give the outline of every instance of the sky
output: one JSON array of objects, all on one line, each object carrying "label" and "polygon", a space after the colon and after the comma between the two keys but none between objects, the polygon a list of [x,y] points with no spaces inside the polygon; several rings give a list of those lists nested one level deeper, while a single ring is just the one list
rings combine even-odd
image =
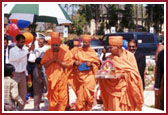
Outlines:
[{"label": "sky", "polygon": [[[65,12],[66,10],[68,14],[71,15],[72,13],[72,7],[70,7],[69,6],[68,11],[67,10],[65,7],[65,4],[61,4],[61,5],[65,10]],[[77,11],[79,7],[75,7],[74,10],[75,11]],[[72,4],[67,4],[70,6]]]}]

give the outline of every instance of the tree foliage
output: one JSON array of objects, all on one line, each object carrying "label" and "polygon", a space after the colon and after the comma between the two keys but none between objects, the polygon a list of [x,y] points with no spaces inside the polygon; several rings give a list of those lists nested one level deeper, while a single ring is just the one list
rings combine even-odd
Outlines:
[{"label": "tree foliage", "polygon": [[121,27],[124,28],[124,27],[129,29],[133,29],[135,27],[133,19],[133,5],[131,4],[126,4],[124,8],[123,15],[121,22]]},{"label": "tree foliage", "polygon": [[84,15],[80,15],[79,17],[73,19],[74,29],[74,33],[78,35],[84,34],[83,33],[83,27],[87,22]]},{"label": "tree foliage", "polygon": [[100,17],[100,5],[98,4],[87,4],[85,5],[79,5],[80,7],[78,11],[79,14],[84,16],[84,17],[86,20],[88,25],[89,25],[91,20],[94,19],[95,19],[95,23],[97,24],[95,24],[96,28],[95,26],[96,30],[96,34],[97,32],[97,28],[99,27],[97,27]]},{"label": "tree foliage", "polygon": [[116,27],[118,26],[118,12],[117,5],[110,4],[106,6],[105,6],[107,11],[107,15],[106,13],[107,17],[106,15],[108,21],[106,25],[106,28],[111,29],[109,28],[113,26]]},{"label": "tree foliage", "polygon": [[98,30],[97,34],[100,35],[104,35],[104,28],[105,30],[104,26],[104,22],[102,22],[99,27]]},{"label": "tree foliage", "polygon": [[91,7],[92,6],[88,4],[86,5],[79,5],[79,9],[77,13],[80,15],[82,15],[84,17],[88,24],[90,24],[90,20],[91,20],[93,16],[91,12],[92,12]]},{"label": "tree foliage", "polygon": [[148,4],[146,7],[146,17],[147,17],[145,22],[148,26],[151,25],[149,26],[154,26],[154,27],[157,33],[158,32],[162,30],[160,28],[159,30],[159,25],[162,25],[164,22],[164,5],[162,4]]},{"label": "tree foliage", "polygon": [[[153,25],[156,31],[156,32],[161,31],[161,26],[163,25],[164,21],[164,5],[162,4],[147,4],[146,7],[145,13],[147,18],[144,19],[143,13],[144,13],[143,7],[145,6],[141,5],[141,14],[138,14],[139,10],[140,10],[138,6],[136,10],[136,14],[137,13],[134,18],[134,5],[132,4],[120,5],[122,6],[120,10],[119,7],[119,5],[115,4],[106,4],[102,5],[98,4],[82,4],[77,6],[80,8],[78,9],[77,14],[74,15],[73,23],[74,27],[74,32],[79,35],[83,33],[83,29],[84,30],[87,32],[89,32],[87,29],[88,25],[89,26],[92,19],[95,19],[95,22],[96,34],[104,34],[104,30],[105,28],[109,29],[113,26],[116,27],[117,30],[121,32],[125,29],[123,28],[127,28],[130,30],[129,31],[134,29],[134,31],[136,26],[136,30],[137,29],[139,18],[141,18],[142,23],[142,27],[144,22],[149,32],[149,28]],[[102,6],[105,7],[105,12],[102,8]],[[136,25],[135,26],[134,21],[136,21]],[[77,7],[72,5],[71,7]],[[144,28],[144,31],[146,31],[146,28]],[[138,15],[142,15],[141,17]],[[102,12],[103,10],[103,14]]]}]

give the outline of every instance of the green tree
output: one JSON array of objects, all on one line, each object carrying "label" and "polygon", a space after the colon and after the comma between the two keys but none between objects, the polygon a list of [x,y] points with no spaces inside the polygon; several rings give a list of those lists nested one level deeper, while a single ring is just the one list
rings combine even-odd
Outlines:
[{"label": "green tree", "polygon": [[98,4],[87,4],[85,5],[79,5],[80,8],[79,8],[78,12],[79,14],[84,16],[86,20],[88,25],[90,24],[91,19],[95,19],[95,23],[96,33],[97,34],[98,23],[100,19],[100,5]]},{"label": "green tree", "polygon": [[136,23],[136,28],[135,30],[137,33],[138,29],[138,5],[136,4],[134,5],[135,9],[135,13]]},{"label": "green tree", "polygon": [[95,23],[96,33],[97,35],[98,29],[98,23],[100,19],[100,5],[98,4],[93,4],[92,3],[91,8],[92,19],[95,19]]},{"label": "green tree", "polygon": [[[162,4],[149,4],[145,7],[146,9],[146,15],[145,24],[148,25],[148,32],[150,28],[150,26],[153,26],[156,31],[156,33],[160,32],[161,31],[161,27],[164,22],[164,5]],[[160,24],[160,28],[159,26]]]},{"label": "green tree", "polygon": [[[80,17],[81,16],[85,19],[83,20],[87,20],[86,21],[85,25],[82,25],[83,28],[85,28],[90,24],[90,20],[92,19],[91,8],[89,4],[85,5],[86,4],[81,4],[83,5],[79,5],[79,10],[78,8],[77,15],[78,13]],[[89,30],[85,29],[85,32],[89,32],[87,31]]]},{"label": "green tree", "polygon": [[[154,11],[153,10],[154,14],[153,15],[154,19],[153,17],[154,25],[155,30],[156,28],[156,33],[161,32],[161,28],[160,30],[159,25],[161,25],[164,23],[164,5],[162,4],[156,4],[153,9]],[[162,26],[160,26],[160,27],[161,27]]]},{"label": "green tree", "polygon": [[153,10],[154,4],[149,4],[144,8],[146,8],[146,12],[145,16],[146,14],[145,24],[148,28],[148,32],[150,28],[150,26],[153,26]]},{"label": "green tree", "polygon": [[72,20],[73,19],[75,12],[75,8],[78,8],[79,5],[77,4],[70,4],[69,8],[70,7],[72,8],[71,11],[72,9],[71,15]]},{"label": "green tree", "polygon": [[79,35],[83,34],[83,28],[84,26],[87,22],[84,15],[80,15],[79,17],[75,18],[73,18],[74,32],[75,34]]},{"label": "green tree", "polygon": [[108,4],[110,5],[105,5],[106,11],[107,9],[107,14],[105,14],[107,18],[108,22],[106,24],[106,28],[109,29],[111,29],[109,28],[113,26],[116,27],[118,26],[118,12],[117,5]]},{"label": "green tree", "polygon": [[103,21],[100,25],[100,28],[99,26],[97,34],[100,35],[104,35],[104,23]]},{"label": "green tree", "polygon": [[83,15],[86,20],[89,25],[90,23],[91,18],[92,20],[92,13],[90,12],[92,12],[91,8],[89,4],[86,5],[82,4],[84,5],[79,5],[79,9],[77,13],[80,15]]},{"label": "green tree", "polygon": [[129,29],[129,30],[134,28],[135,27],[133,19],[133,5],[131,4],[126,4],[124,8],[123,15],[121,22],[121,27],[124,28],[124,27]]}]

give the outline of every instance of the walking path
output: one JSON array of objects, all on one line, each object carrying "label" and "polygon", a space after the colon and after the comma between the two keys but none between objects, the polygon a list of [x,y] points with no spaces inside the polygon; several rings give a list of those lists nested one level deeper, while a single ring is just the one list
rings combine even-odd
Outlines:
[{"label": "walking path", "polygon": [[[149,90],[145,91],[144,92],[144,105],[142,109],[142,111],[147,112],[153,112],[153,111],[157,112],[161,112],[163,111],[153,108],[154,104],[154,91],[151,90],[147,91]],[[33,110],[34,106],[34,100],[33,98],[29,98],[29,100],[28,100],[26,105],[25,106],[25,110],[28,111],[35,111]],[[48,101],[46,97],[45,97],[41,100],[43,101],[40,105],[40,111],[48,111]],[[92,111],[103,111],[102,106],[103,105],[97,104],[92,108]],[[73,97],[75,97],[70,99],[70,103],[74,102],[76,97],[75,96],[73,91],[72,90],[71,88],[70,91],[70,96]]]},{"label": "walking path", "polygon": [[[148,75],[145,79],[149,82],[148,83],[146,82],[147,83],[144,91],[144,105],[142,109],[143,112],[153,112],[151,113],[156,112],[156,113],[159,112],[164,112],[162,111],[154,108],[154,102],[155,98],[154,94],[153,85],[154,85],[153,76]],[[42,101],[43,101],[40,105],[40,111],[48,111],[48,102],[47,98],[43,95]],[[34,102],[33,98],[30,98],[27,102],[27,104],[25,106],[25,110],[28,111],[33,111],[34,106]],[[69,95],[70,99],[69,102],[70,104],[75,102],[76,100],[76,96],[74,92],[70,86],[69,88]],[[95,105],[92,109],[91,111],[103,111],[102,106],[101,104],[95,104]]]}]

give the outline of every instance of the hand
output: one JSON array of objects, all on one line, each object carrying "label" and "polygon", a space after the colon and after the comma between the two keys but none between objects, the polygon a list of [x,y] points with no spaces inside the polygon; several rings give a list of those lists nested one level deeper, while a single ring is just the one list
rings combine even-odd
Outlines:
[{"label": "hand", "polygon": [[64,69],[68,67],[68,65],[66,63],[62,62],[58,59],[57,53],[54,52],[54,54],[53,61],[61,65]]},{"label": "hand", "polygon": [[25,105],[25,102],[21,99],[18,100],[21,105]]},{"label": "hand", "polygon": [[57,62],[57,58],[55,57],[54,56],[51,60],[51,62]]},{"label": "hand", "polygon": [[29,47],[29,45],[27,44],[24,45],[27,47]]},{"label": "hand", "polygon": [[32,49],[32,52],[35,48],[35,45],[33,43],[28,50],[31,51]]},{"label": "hand", "polygon": [[58,61],[58,57],[56,52],[54,52],[53,61],[56,62]]},{"label": "hand", "polygon": [[106,49],[104,47],[102,51],[105,55],[106,52]]},{"label": "hand", "polygon": [[61,64],[64,69],[68,67],[68,65],[66,63],[62,62]]},{"label": "hand", "polygon": [[79,67],[80,63],[79,61],[75,61],[74,63],[77,67],[78,65]]},{"label": "hand", "polygon": [[118,79],[118,80],[125,77],[124,73],[117,73],[116,75],[116,79]]},{"label": "hand", "polygon": [[91,62],[86,62],[86,66],[91,66]]},{"label": "hand", "polygon": [[155,89],[155,95],[159,95],[159,89]]}]

